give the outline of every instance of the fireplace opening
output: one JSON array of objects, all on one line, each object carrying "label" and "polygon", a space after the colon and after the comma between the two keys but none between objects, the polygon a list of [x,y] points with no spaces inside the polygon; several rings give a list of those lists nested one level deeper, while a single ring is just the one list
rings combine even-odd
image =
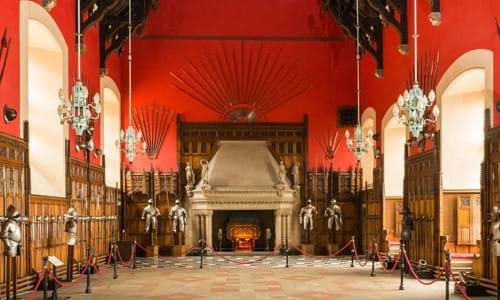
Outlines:
[{"label": "fireplace opening", "polygon": [[[213,212],[213,226],[212,230],[213,234],[212,240],[215,248],[218,251],[252,252],[255,251],[272,251],[275,245],[275,236],[274,211],[270,210],[241,211],[217,210]],[[267,228],[272,233],[268,243],[266,241],[266,232]]]}]

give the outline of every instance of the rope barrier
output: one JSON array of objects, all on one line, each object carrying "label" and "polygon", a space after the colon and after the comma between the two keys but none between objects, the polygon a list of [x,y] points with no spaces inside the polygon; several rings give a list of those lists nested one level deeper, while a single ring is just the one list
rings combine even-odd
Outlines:
[{"label": "rope barrier", "polygon": [[352,242],[352,240],[351,240],[341,248],[334,253],[330,255],[322,256],[314,255],[307,252],[301,249],[294,245],[291,245],[291,248],[293,248],[300,252],[302,255],[313,258],[323,259],[327,259],[332,258],[337,256],[345,250]]},{"label": "rope barrier", "polygon": [[[439,280],[443,274],[443,272],[441,269],[440,271],[436,278],[428,282],[423,281],[421,278],[419,278],[415,271],[411,262],[407,255],[406,251],[403,251],[404,256],[406,260],[408,263],[407,264],[412,274],[417,281],[424,285],[429,285],[433,284]],[[448,264],[446,262],[445,267],[446,270],[448,265]]]},{"label": "rope barrier", "polygon": [[378,260],[381,264],[383,271],[383,272],[390,273],[394,272],[398,264],[399,264],[400,258],[398,255],[393,262],[394,263],[392,268],[390,269],[386,268],[384,264],[384,263],[388,263],[392,261],[388,260],[383,261],[382,259],[381,259],[379,251],[378,246],[379,245],[375,244],[376,251],[376,255]]},{"label": "rope barrier", "polygon": [[216,256],[220,257],[225,260],[230,262],[233,263],[241,265],[248,264],[252,264],[263,260],[273,255],[277,254],[281,249],[282,244],[281,244],[274,248],[273,252],[270,253],[255,260],[251,261],[239,261],[231,259],[225,256],[219,254],[211,245],[207,244],[207,247],[211,249],[215,254]]},{"label": "rope barrier", "polygon": [[368,256],[366,256],[366,262],[365,260],[364,264],[359,261],[361,260],[360,257],[358,255],[357,248],[356,250],[356,245],[354,240],[351,240],[352,245],[357,262],[361,267],[365,267],[367,265],[368,261]]},{"label": "rope barrier", "polygon": [[120,261],[120,264],[125,267],[129,267],[132,264],[134,256],[133,254],[131,255],[129,261],[126,263],[123,261],[120,250],[119,251],[119,247],[117,250],[117,254]]},{"label": "rope barrier", "polygon": [[29,300],[33,300],[37,291],[40,286],[41,283],[45,276],[45,271],[44,271],[40,273],[41,275],[38,280],[36,284],[34,289],[33,290],[29,295],[27,299]]},{"label": "rope barrier", "polygon": [[451,270],[451,266],[447,269],[449,273],[450,275],[451,273],[452,279],[455,283],[455,285],[460,292],[466,300],[470,300],[470,298],[466,293],[462,286],[461,286],[459,282],[455,277],[452,271]]}]

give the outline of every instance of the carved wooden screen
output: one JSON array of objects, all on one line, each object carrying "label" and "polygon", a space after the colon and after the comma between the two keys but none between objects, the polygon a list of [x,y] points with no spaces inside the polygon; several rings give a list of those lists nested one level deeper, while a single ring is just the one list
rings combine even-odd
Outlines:
[{"label": "carved wooden screen", "polygon": [[373,187],[370,189],[366,188],[362,193],[362,197],[364,209],[364,213],[363,218],[365,227],[363,231],[365,248],[370,247],[372,239],[375,239],[380,251],[384,251],[385,247],[383,228],[383,193],[382,168],[373,168]]},{"label": "carved wooden screen", "polygon": [[160,211],[160,215],[158,219],[156,240],[161,252],[165,251],[165,247],[171,247],[173,238],[171,224],[168,215],[171,207],[175,205],[175,201],[178,195],[178,174],[175,172],[163,172],[156,170],[152,170],[148,172],[133,172],[127,171],[125,175],[125,190],[127,194],[124,209],[124,217],[125,239],[132,240],[136,239],[142,245],[147,246],[151,244],[151,236],[144,232],[145,221],[141,220],[141,216],[148,199],[152,198],[156,206]]},{"label": "carved wooden screen", "polygon": [[[6,134],[0,133],[0,196],[2,200],[2,205],[0,205],[0,216],[5,216],[8,205],[14,205],[23,218],[21,225],[21,235],[23,243],[22,255],[17,259],[18,273],[18,278],[25,278],[31,273],[30,240],[30,236],[31,230],[29,222],[29,204],[26,196],[26,178],[25,163],[27,152],[27,146],[26,142],[18,138],[13,137]],[[0,263],[0,298],[5,294],[5,261],[2,256]],[[3,243],[0,243],[0,250],[3,254]]]},{"label": "carved wooden screen", "polygon": [[[491,216],[494,205],[500,204],[500,127],[490,129],[491,124],[489,108],[485,112],[485,126],[484,161],[482,165],[481,191],[481,210],[484,221]],[[483,263],[483,272],[482,276],[489,279],[496,279],[496,260],[491,252],[489,242],[491,238],[491,222],[482,222],[481,233],[482,237],[481,239]]]},{"label": "carved wooden screen", "polygon": [[[361,236],[361,223],[358,214],[360,208],[356,195],[360,188],[361,176],[361,172],[350,171],[350,172],[320,172],[308,172],[306,197],[311,199],[318,212],[315,222],[316,223],[313,237],[317,252],[323,251],[328,241],[328,236],[327,218],[323,216],[326,207],[330,205],[330,201],[332,197],[336,199],[338,204],[341,209],[343,217],[343,224],[340,230],[334,234],[337,245],[342,246],[350,240],[353,236]],[[305,235],[303,230],[301,230],[301,240],[305,243]],[[357,244],[362,245],[361,237],[359,237]]]},{"label": "carved wooden screen", "polygon": [[407,147],[405,150],[405,162],[404,195],[403,202],[413,214],[415,220],[413,235],[407,246],[410,259],[415,260],[425,259],[429,265],[441,265],[442,259],[442,247],[440,239],[440,183],[439,140],[439,132],[434,139],[434,148],[430,151],[424,152],[409,156]]},{"label": "carved wooden screen", "polygon": [[193,123],[185,123],[180,121],[180,116],[177,117],[177,150],[178,164],[181,176],[179,183],[182,198],[184,198],[184,186],[186,185],[185,166],[189,161],[198,179],[200,172],[199,163],[201,159],[209,160],[215,154],[219,140],[267,140],[268,146],[275,158],[283,161],[287,170],[292,168],[294,162],[299,162],[301,165],[300,169],[302,173],[300,177],[303,185],[307,167],[307,117],[305,117],[303,123]]}]

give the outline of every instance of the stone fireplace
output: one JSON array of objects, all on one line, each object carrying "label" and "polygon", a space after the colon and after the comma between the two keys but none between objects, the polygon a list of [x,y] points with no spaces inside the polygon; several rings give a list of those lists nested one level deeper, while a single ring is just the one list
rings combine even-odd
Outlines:
[{"label": "stone fireplace", "polygon": [[[293,190],[287,178],[285,185],[280,186],[278,177],[279,163],[269,150],[266,141],[219,141],[219,148],[208,164],[208,181],[209,187],[203,186],[200,181],[193,191],[192,196],[186,202],[186,207],[189,214],[188,223],[186,229],[186,246],[189,247],[198,242],[200,238],[206,239],[209,244],[216,248],[218,244],[217,233],[218,228],[223,228],[224,240],[229,239],[227,226],[229,219],[223,225],[219,218],[229,218],[233,215],[233,220],[244,220],[241,216],[246,215],[247,220],[257,216],[255,223],[266,221],[272,231],[271,246],[276,246],[284,242],[286,229],[288,229],[288,237],[291,243],[298,245],[300,241],[300,236],[298,220],[298,212],[300,208],[299,191]],[[254,250],[259,250],[265,240],[265,229],[259,224],[259,238],[255,240]],[[224,241],[224,249],[233,249],[231,242]],[[240,224],[252,224],[252,222],[244,222]],[[249,227],[243,230],[251,230]]]}]

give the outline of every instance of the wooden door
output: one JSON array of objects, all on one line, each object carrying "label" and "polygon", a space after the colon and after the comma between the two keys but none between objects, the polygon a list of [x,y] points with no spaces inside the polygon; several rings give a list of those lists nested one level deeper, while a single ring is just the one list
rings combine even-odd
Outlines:
[{"label": "wooden door", "polygon": [[457,245],[476,245],[477,241],[481,239],[480,234],[480,226],[481,222],[480,215],[480,198],[475,194],[463,194],[457,196]]}]

